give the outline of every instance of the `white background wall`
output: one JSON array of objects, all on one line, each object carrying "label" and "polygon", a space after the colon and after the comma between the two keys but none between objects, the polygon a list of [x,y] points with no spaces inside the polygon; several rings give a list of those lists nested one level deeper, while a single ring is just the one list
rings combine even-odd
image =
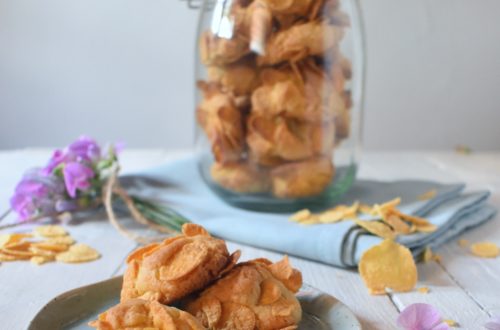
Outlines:
[{"label": "white background wall", "polygon": [[[0,148],[64,145],[83,132],[104,141],[125,140],[129,146],[140,147],[184,148],[192,146],[194,125],[193,110],[193,65],[194,38],[197,13],[188,9],[182,1],[175,0],[0,0]],[[362,0],[368,37],[368,75],[365,124],[365,145],[372,149],[435,148],[450,149],[460,143],[479,149],[500,149],[500,18],[500,0]]]}]

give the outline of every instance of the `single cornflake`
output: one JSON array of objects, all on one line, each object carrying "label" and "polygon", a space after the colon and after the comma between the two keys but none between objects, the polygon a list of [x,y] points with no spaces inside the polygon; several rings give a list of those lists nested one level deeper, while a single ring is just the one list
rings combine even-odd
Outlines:
[{"label": "single cornflake", "polygon": [[45,242],[55,244],[71,245],[75,243],[75,241],[71,236],[67,235],[65,236],[50,237],[45,240]]},{"label": "single cornflake", "polygon": [[449,319],[445,319],[442,321],[448,325],[448,326],[453,327],[458,327],[459,325],[456,321]]},{"label": "single cornflake", "polygon": [[362,255],[359,265],[359,272],[366,286],[371,294],[383,294],[389,289],[395,292],[404,292],[411,291],[415,286],[417,282],[417,269],[411,251],[407,248],[389,239],[385,239],[382,243],[371,248]]},{"label": "single cornflake", "polygon": [[302,210],[297,212],[293,214],[290,218],[290,220],[298,222],[300,222],[308,220],[311,216],[312,215],[310,211],[311,210],[305,209]]},{"label": "single cornflake", "polygon": [[500,253],[500,249],[495,243],[487,242],[479,242],[481,243],[476,243],[471,245],[470,247],[470,251],[476,256],[484,258],[496,258]]},{"label": "single cornflake", "polygon": [[365,221],[357,219],[353,221],[359,226],[371,233],[379,237],[386,239],[392,239],[395,237],[395,233],[390,227],[383,223],[378,221]]},{"label": "single cornflake", "polygon": [[49,258],[41,256],[32,256],[30,260],[33,264],[40,265],[41,265],[45,263],[49,262],[53,260],[53,258]]},{"label": "single cornflake", "polygon": [[24,234],[15,233],[11,234],[6,234],[0,235],[0,247],[4,247],[8,245],[20,242],[28,238],[32,237],[32,235],[30,234]]},{"label": "single cornflake", "polygon": [[437,194],[437,191],[434,189],[432,189],[418,196],[417,199],[421,201],[429,200],[435,198]]},{"label": "single cornflake", "polygon": [[0,252],[0,262],[13,261],[19,260],[14,256],[6,254]]},{"label": "single cornflake", "polygon": [[100,254],[96,250],[85,244],[76,244],[71,246],[68,251],[60,253],[56,256],[56,260],[61,262],[70,263],[76,263],[92,261],[100,258]]},{"label": "single cornflake", "polygon": [[410,233],[411,231],[411,227],[398,216],[389,212],[382,214],[382,220],[390,226],[392,227],[396,234],[403,234],[405,235]]},{"label": "single cornflake", "polygon": [[436,225],[432,224],[428,224],[426,225],[416,225],[416,230],[417,232],[428,233],[432,233],[436,231],[437,231],[438,227]]},{"label": "single cornflake", "polygon": [[440,255],[434,254],[434,253],[430,247],[426,247],[423,253],[422,257],[422,261],[425,263],[432,261],[440,262],[442,259]]},{"label": "single cornflake", "polygon": [[414,224],[417,226],[425,226],[430,225],[430,222],[426,219],[421,217],[405,214],[400,211],[396,209],[393,209],[394,214],[398,215],[400,217],[404,220]]},{"label": "single cornflake", "polygon": [[424,294],[428,294],[430,291],[431,290],[427,287],[421,287],[417,289],[418,292]]},{"label": "single cornflake", "polygon": [[49,242],[36,242],[38,243],[33,243],[32,246],[37,248],[39,249],[56,252],[63,252],[68,250],[69,246],[70,245],[64,244],[60,244]]},{"label": "single cornflake", "polygon": [[372,215],[374,212],[371,206],[366,204],[360,204],[359,208],[359,212],[369,215]]},{"label": "single cornflake", "polygon": [[377,206],[383,211],[392,210],[396,208],[401,202],[401,198],[399,197],[398,197],[391,200],[380,205],[376,204],[375,203],[374,209],[376,205]]},{"label": "single cornflake", "polygon": [[36,228],[35,228],[34,232],[38,235],[44,237],[49,237],[66,236],[67,234],[66,230],[63,227],[55,225],[44,225]]}]

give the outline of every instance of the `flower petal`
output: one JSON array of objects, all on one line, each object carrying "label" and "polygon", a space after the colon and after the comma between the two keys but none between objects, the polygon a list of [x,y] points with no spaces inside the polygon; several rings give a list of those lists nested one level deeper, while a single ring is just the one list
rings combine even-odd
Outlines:
[{"label": "flower petal", "polygon": [[63,170],[64,179],[66,187],[68,194],[71,198],[76,198],[76,190],[87,190],[90,186],[90,179],[94,177],[94,173],[91,168],[88,167],[83,164],[75,162],[71,162],[66,164]]},{"label": "flower petal", "polygon": [[[440,326],[441,321],[441,317],[437,309],[430,305],[421,303],[417,303],[408,306],[401,312],[397,320],[397,325],[407,330],[434,330],[434,326]],[[443,328],[437,328],[437,329],[441,330]]]},{"label": "flower petal", "polygon": [[494,316],[496,317],[492,317],[484,326],[486,329],[491,330],[500,330],[500,316]]}]

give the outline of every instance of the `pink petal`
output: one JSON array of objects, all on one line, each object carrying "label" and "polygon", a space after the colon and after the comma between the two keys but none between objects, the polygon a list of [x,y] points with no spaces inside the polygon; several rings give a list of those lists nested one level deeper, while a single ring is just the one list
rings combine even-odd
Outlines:
[{"label": "pink petal", "polygon": [[[397,325],[407,330],[435,330],[448,329],[446,328],[440,328],[441,324],[441,317],[438,311],[433,306],[426,304],[421,303],[417,303],[408,306],[401,312],[397,320]],[[438,328],[434,327],[438,326]]]},{"label": "pink petal", "polygon": [[443,323],[438,324],[438,325],[433,327],[432,330],[448,330],[450,329],[449,325],[443,322]]},{"label": "pink petal", "polygon": [[484,326],[486,329],[491,330],[500,330],[500,316],[494,316],[496,317],[492,317]]}]

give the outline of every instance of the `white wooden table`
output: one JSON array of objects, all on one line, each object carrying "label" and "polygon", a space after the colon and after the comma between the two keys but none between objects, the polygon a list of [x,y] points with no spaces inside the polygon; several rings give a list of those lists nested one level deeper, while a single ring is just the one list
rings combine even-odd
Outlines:
[{"label": "white wooden table", "polygon": [[[292,258],[292,263],[302,271],[306,282],[335,296],[349,306],[362,322],[364,329],[396,329],[395,322],[399,310],[409,304],[417,302],[430,303],[439,309],[445,318],[457,321],[462,329],[480,329],[491,315],[500,315],[500,259],[481,259],[469,255],[453,241],[437,251],[442,257],[442,263],[433,262],[419,265],[419,286],[428,286],[431,292],[425,295],[417,292],[379,296],[369,296],[357,272],[335,268],[310,261]],[[0,329],[26,329],[29,322],[41,307],[53,297],[68,290],[112,277],[122,272],[124,259],[136,245],[122,236],[102,217],[69,225],[68,230],[77,240],[97,248],[102,254],[102,258],[95,262],[77,265],[54,263],[38,266],[25,262],[3,263],[0,267]],[[468,184],[469,189],[489,189],[493,192],[491,202],[500,209],[500,153],[463,155],[453,153],[423,152],[406,152],[402,153],[365,153],[361,166],[360,177],[387,180],[406,178],[419,178],[450,182],[462,181]],[[50,154],[49,150],[0,151],[0,211],[7,208],[9,198],[16,183],[25,169],[31,166],[44,165]],[[125,172],[153,166],[177,157],[182,153],[153,150],[134,150],[124,152],[121,163]],[[492,241],[500,245],[500,216],[494,220],[462,237],[471,241]],[[278,254],[230,242],[230,249],[242,249],[244,259],[266,257],[276,260],[282,256]]]}]

